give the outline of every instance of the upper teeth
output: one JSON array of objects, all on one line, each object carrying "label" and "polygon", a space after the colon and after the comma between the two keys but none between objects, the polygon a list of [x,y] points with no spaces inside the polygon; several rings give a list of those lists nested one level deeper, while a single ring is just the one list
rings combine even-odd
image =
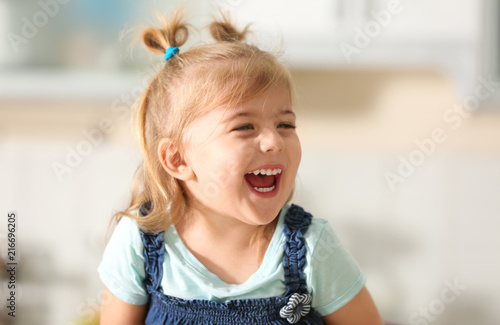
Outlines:
[{"label": "upper teeth", "polygon": [[250,174],[252,173],[255,175],[274,175],[281,174],[282,170],[279,168],[275,169],[264,169],[256,170],[252,172],[248,173]]}]

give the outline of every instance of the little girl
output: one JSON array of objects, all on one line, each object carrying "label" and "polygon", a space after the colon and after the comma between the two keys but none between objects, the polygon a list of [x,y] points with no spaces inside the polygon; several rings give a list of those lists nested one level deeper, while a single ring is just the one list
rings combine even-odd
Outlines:
[{"label": "little girl", "polygon": [[301,324],[379,325],[383,322],[365,286],[365,279],[353,258],[344,250],[326,220],[314,218],[297,205],[289,205],[301,156],[301,147],[295,130],[296,118],[292,103],[292,81],[289,71],[271,54],[243,42],[247,29],[238,32],[225,17],[209,26],[215,43],[178,51],[188,38],[188,27],[177,13],[159,29],[150,27],[141,35],[147,48],[164,56],[165,63],[144,92],[138,111],[138,125],[143,161],[136,175],[135,186],[129,207],[118,214],[119,222],[106,248],[98,271],[106,288],[101,313],[101,324]]}]

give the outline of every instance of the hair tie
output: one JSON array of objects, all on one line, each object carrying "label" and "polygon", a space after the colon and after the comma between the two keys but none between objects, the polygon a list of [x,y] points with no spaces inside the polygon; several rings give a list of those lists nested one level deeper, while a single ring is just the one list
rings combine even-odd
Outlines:
[{"label": "hair tie", "polygon": [[169,47],[169,48],[165,50],[165,55],[164,57],[165,61],[166,61],[176,54],[180,52],[179,51],[178,47]]}]

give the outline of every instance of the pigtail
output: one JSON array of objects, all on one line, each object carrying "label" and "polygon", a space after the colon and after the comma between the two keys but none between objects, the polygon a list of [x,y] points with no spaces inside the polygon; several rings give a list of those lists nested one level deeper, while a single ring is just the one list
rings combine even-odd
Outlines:
[{"label": "pigtail", "polygon": [[170,47],[179,47],[186,43],[189,35],[188,24],[185,23],[180,9],[177,9],[172,17],[167,20],[163,17],[159,15],[157,16],[161,23],[162,28],[150,27],[143,31],[141,35],[144,43],[147,49],[155,53],[164,54],[166,49]]},{"label": "pigtail", "polygon": [[[158,112],[151,112],[151,105],[156,106],[158,88],[162,88],[165,78],[168,78],[168,73],[164,76],[165,68],[157,74],[149,84],[140,98],[136,103],[136,126],[139,143],[143,158],[141,165],[137,168],[131,190],[132,196],[128,208],[124,211],[120,211],[114,216],[117,221],[124,215],[137,220],[143,230],[154,233],[166,229],[173,221],[168,216],[167,210],[177,213],[183,213],[183,205],[173,201],[182,201],[178,194],[182,191],[176,181],[169,175],[165,174],[159,162],[155,157],[156,134]],[[179,47],[185,44],[189,35],[188,26],[184,21],[179,7],[170,19],[157,14],[157,17],[161,24],[161,28],[153,27],[147,27],[141,34],[142,40],[147,49],[154,53],[165,54],[165,50],[171,47]],[[148,206],[148,214],[144,216],[140,215],[139,211],[142,206]]]},{"label": "pigtail", "polygon": [[217,20],[211,23],[209,27],[211,35],[216,41],[223,42],[242,42],[245,38],[248,31],[250,25],[247,25],[242,31],[238,31],[233,25],[230,20],[226,15],[222,14],[220,20]]}]

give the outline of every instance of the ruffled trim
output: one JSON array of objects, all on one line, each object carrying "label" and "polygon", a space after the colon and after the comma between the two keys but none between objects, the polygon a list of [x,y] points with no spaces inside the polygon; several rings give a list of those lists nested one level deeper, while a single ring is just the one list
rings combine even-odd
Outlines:
[{"label": "ruffled trim", "polygon": [[[150,234],[141,230],[140,232],[144,246],[144,258],[145,270],[147,275],[144,281],[148,291],[150,294],[160,288],[161,280],[163,276],[164,247],[163,232],[156,234]],[[139,211],[142,217],[146,216],[151,211],[152,205],[149,201],[140,206]]]},{"label": "ruffled trim", "polygon": [[286,296],[296,293],[304,294],[308,293],[307,290],[305,277],[303,273],[303,269],[306,263],[306,248],[304,236],[308,229],[312,221],[312,215],[296,205],[291,205],[286,215],[285,220],[284,233],[286,237],[286,242],[284,246],[284,254],[283,263],[285,274],[285,284],[287,288]]},{"label": "ruffled trim", "polygon": [[163,276],[164,247],[163,233],[158,234],[154,235],[148,234],[141,231],[141,235],[144,245],[144,259],[145,269],[147,276],[144,281],[148,291],[150,294],[154,292],[160,288],[160,283]]}]

